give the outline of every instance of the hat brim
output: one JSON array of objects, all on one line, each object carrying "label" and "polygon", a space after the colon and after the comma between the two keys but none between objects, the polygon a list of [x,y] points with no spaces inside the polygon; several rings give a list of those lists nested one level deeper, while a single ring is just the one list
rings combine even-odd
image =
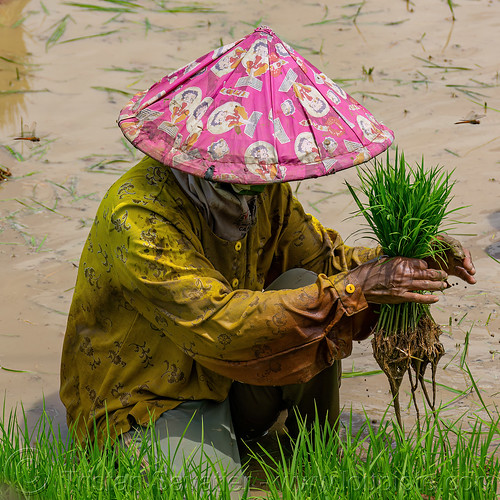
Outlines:
[{"label": "hat brim", "polygon": [[393,141],[393,132],[378,121],[362,106],[334,82],[303,58],[267,28],[260,28],[237,42],[211,52],[164,78],[149,89],[134,96],[120,114],[118,123],[125,136],[135,147],[164,164],[196,176],[216,181],[245,184],[262,184],[291,181],[328,175],[367,161],[386,150]]}]

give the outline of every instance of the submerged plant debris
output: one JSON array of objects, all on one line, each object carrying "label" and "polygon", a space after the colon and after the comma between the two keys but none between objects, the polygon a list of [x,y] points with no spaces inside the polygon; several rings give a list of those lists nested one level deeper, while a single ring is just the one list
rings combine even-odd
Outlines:
[{"label": "submerged plant debris", "polygon": [[7,168],[0,166],[0,181],[2,181],[6,180],[12,175],[11,171]]}]

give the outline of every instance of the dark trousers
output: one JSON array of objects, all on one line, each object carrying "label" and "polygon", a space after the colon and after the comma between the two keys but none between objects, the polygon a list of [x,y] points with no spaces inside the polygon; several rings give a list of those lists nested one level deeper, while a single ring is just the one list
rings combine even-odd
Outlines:
[{"label": "dark trousers", "polygon": [[[274,424],[282,410],[287,409],[289,414],[285,424],[291,436],[297,435],[298,427],[297,418],[304,420],[309,424],[313,423],[317,413],[320,424],[327,421],[332,428],[337,424],[340,412],[339,390],[341,379],[341,364],[340,359],[306,383],[283,386],[257,386],[235,382],[232,385],[229,398],[233,423],[237,437],[242,439],[260,436]],[[317,277],[315,273],[302,269],[293,269],[283,274],[270,285],[266,290],[287,289],[294,289],[314,283]]]}]

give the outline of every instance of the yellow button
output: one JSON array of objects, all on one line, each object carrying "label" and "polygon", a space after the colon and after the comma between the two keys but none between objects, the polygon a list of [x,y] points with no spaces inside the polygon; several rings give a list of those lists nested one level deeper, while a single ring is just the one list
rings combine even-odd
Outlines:
[{"label": "yellow button", "polygon": [[233,289],[237,288],[238,284],[239,284],[239,280],[235,278],[236,279],[233,279],[231,284]]},{"label": "yellow button", "polygon": [[234,247],[236,251],[240,251],[242,247],[242,246],[241,242],[237,241],[239,242],[236,242],[235,247]]},{"label": "yellow button", "polygon": [[348,284],[345,289],[347,293],[351,294],[354,293],[355,289],[355,286],[352,284]]}]

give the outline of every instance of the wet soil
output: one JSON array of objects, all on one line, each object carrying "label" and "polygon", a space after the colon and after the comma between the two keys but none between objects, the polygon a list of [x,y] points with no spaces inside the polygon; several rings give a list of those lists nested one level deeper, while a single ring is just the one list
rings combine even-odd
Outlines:
[{"label": "wet soil", "polygon": [[[48,412],[61,424],[65,413],[58,399],[60,351],[80,253],[99,202],[109,185],[142,155],[128,149],[114,121],[130,95],[145,88],[169,72],[213,48],[247,34],[260,19],[344,88],[395,131],[396,141],[411,162],[424,155],[428,166],[439,164],[455,170],[455,206],[467,206],[458,218],[475,224],[458,229],[476,262],[478,284],[470,287],[458,282],[433,308],[433,315],[443,328],[441,339],[447,351],[438,368],[438,402],[445,404],[465,392],[446,407],[445,414],[452,417],[469,410],[485,416],[464,367],[465,360],[488,406],[498,400],[500,369],[500,264],[491,257],[500,258],[500,106],[498,45],[500,29],[500,0],[463,0],[455,6],[455,22],[446,1],[426,0],[415,2],[369,0],[361,4],[290,1],[248,2],[229,0],[198,4],[217,12],[158,12],[158,3],[146,0],[130,12],[92,11],[53,0],[0,1],[0,167],[13,175],[0,185],[0,264],[2,285],[0,289],[0,388],[4,389],[7,411],[22,402],[31,421],[40,414],[43,398]],[[293,184],[304,207],[324,224],[336,228],[353,245],[367,242],[352,235],[362,221],[350,218],[355,206],[343,182],[356,183],[355,169],[331,177]],[[345,378],[341,389],[342,403],[360,416],[364,410],[375,420],[383,415],[392,397],[384,374]],[[344,372],[366,372],[378,369],[368,341],[355,345],[353,355],[344,361]],[[404,381],[401,390],[403,420],[412,421],[415,412],[408,406],[410,387]],[[454,124],[472,112],[486,115],[476,124]],[[40,142],[13,140],[21,135],[37,136]],[[167,2],[169,6],[184,6],[183,2]]]}]

